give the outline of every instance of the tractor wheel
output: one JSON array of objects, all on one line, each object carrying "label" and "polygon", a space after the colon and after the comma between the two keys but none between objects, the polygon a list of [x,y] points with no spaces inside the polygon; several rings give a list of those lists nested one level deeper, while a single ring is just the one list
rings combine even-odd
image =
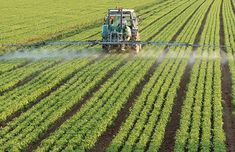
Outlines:
[{"label": "tractor wheel", "polygon": [[109,46],[107,45],[102,45],[102,47],[103,51],[108,53],[109,51]]}]

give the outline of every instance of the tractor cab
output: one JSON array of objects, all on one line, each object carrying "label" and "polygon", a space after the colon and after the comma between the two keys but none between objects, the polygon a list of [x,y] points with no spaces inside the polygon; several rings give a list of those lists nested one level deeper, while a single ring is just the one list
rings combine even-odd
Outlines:
[{"label": "tractor cab", "polygon": [[[110,9],[109,8],[108,13],[104,19],[104,23],[102,27],[102,41],[105,42],[115,42],[115,44],[109,43],[111,44],[105,44],[103,45],[103,49],[107,51],[108,50],[114,48],[121,48],[121,50],[125,50],[126,46],[126,45],[121,43],[121,42],[130,41],[139,41],[138,22],[137,17],[133,9]],[[134,48],[138,52],[140,47],[139,45],[135,45],[130,47]]]}]

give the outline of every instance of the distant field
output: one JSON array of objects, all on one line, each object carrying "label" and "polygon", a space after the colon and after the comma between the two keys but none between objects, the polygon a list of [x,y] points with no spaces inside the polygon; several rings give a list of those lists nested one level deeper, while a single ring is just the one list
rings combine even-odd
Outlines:
[{"label": "distant field", "polygon": [[0,27],[0,43],[23,43],[43,40],[47,39],[56,34],[60,34],[64,32],[89,26],[89,25],[100,24],[108,8],[114,8],[117,6],[122,7],[126,7],[139,8],[153,4],[154,0],[138,0],[138,3],[134,0],[127,0],[129,1],[120,0],[117,2],[110,0],[102,0],[98,1],[90,0],[70,0],[69,2],[64,0],[39,0],[35,1],[29,0],[18,0],[20,1],[10,0],[6,1],[4,0],[0,0],[0,9],[1,13],[0,20],[1,20]]},{"label": "distant field", "polygon": [[235,0],[169,0],[163,1],[143,0],[117,1],[105,0],[97,1],[87,0],[67,1],[41,0],[37,1],[23,0],[15,1],[11,0],[5,1],[1,0],[0,30],[1,38],[0,43],[14,43],[29,44],[34,42],[51,41],[100,40],[103,18],[108,8],[118,6],[134,8],[138,13],[141,41],[170,42],[196,44],[192,46],[144,46],[140,53],[136,54],[124,52],[105,53],[98,45],[86,45],[82,46],[70,45],[41,45],[33,47],[4,48],[0,57],[0,151],[27,151],[47,152],[51,151],[130,152],[156,152],[179,152],[183,151],[202,152],[235,152]]}]

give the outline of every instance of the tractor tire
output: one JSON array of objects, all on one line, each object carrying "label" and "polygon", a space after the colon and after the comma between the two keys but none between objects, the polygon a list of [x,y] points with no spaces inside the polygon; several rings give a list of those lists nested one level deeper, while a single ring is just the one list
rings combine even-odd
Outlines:
[{"label": "tractor tire", "polygon": [[107,45],[102,45],[102,48],[104,52],[108,53],[109,51],[109,46]]}]

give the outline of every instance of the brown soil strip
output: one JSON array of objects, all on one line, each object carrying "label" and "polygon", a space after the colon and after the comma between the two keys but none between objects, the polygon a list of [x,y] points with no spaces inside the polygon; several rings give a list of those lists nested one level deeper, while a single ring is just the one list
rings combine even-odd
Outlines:
[{"label": "brown soil strip", "polygon": [[142,90],[149,80],[153,74],[158,65],[160,64],[165,57],[167,53],[167,51],[163,51],[163,52],[158,58],[154,64],[153,64],[145,75],[143,80],[136,86],[134,90],[130,96],[128,100],[119,113],[117,118],[114,120],[112,125],[108,127],[106,131],[100,136],[96,142],[94,147],[89,151],[94,152],[101,152],[105,151],[105,150],[111,142],[112,140],[118,132],[119,131],[122,124],[126,120],[128,116],[130,111],[129,110],[133,105],[140,94],[141,94]]},{"label": "brown soil strip", "polygon": [[[222,80],[222,97],[223,103],[222,101],[223,107],[223,122],[224,120],[223,128],[225,132],[227,149],[230,152],[234,152],[235,150],[235,121],[232,114],[233,109],[232,100],[233,100],[231,94],[232,96],[232,82],[231,75],[227,61],[227,55],[225,51],[223,50],[220,51],[222,60],[221,58]],[[223,0],[222,1],[220,13],[220,45],[224,45],[225,43],[224,23],[223,22],[223,13],[222,8]]]},{"label": "brown soil strip", "polygon": [[224,0],[222,0],[220,8],[220,28],[219,32],[220,36],[220,45],[225,45],[225,34],[224,30],[225,26],[224,28],[223,14],[223,6]]},{"label": "brown soil strip", "polygon": [[85,66],[74,71],[70,74],[64,78],[57,84],[49,90],[45,92],[38,96],[35,100],[31,102],[26,106],[22,109],[19,109],[19,110],[15,112],[11,115],[4,121],[0,122],[0,127],[4,127],[11,121],[15,118],[20,116],[20,115],[28,110],[37,104],[42,100],[48,96],[52,93],[54,92],[59,88],[73,77],[82,69],[92,64],[101,57],[97,57],[99,58],[93,60]]},{"label": "brown soil strip", "polygon": [[127,60],[126,60],[110,71],[108,73],[100,82],[85,95],[84,96],[82,100],[76,104],[70,109],[67,111],[59,118],[52,124],[50,126],[38,139],[38,140],[31,143],[30,143],[28,147],[25,151],[27,152],[31,151],[30,152],[34,150],[40,145],[43,140],[47,138],[61,126],[65,121],[69,119],[75,114],[79,111],[83,104],[89,100],[93,95],[96,91],[98,91],[103,84],[110,78],[113,76],[116,71],[126,64]]},{"label": "brown soil strip", "polygon": [[[21,80],[17,83],[11,87],[10,87],[7,89],[1,92],[0,91],[0,96],[1,96],[7,92],[14,90],[14,89],[23,85],[27,83],[33,79],[33,78],[37,76],[42,72],[50,68],[59,63],[60,62],[55,62],[55,63],[40,70],[35,72],[32,74]],[[1,121],[0,123],[1,125]]]},{"label": "brown soil strip", "polygon": [[[226,141],[227,149],[229,152],[234,152],[235,150],[235,121],[232,115],[232,111],[233,107],[231,101],[233,100],[231,95],[232,93],[232,82],[229,68],[227,62],[225,64],[221,63],[222,75],[222,88],[223,112],[223,119],[224,123],[223,126],[225,133],[226,137]],[[221,52],[222,60],[226,60],[226,54]]]}]

